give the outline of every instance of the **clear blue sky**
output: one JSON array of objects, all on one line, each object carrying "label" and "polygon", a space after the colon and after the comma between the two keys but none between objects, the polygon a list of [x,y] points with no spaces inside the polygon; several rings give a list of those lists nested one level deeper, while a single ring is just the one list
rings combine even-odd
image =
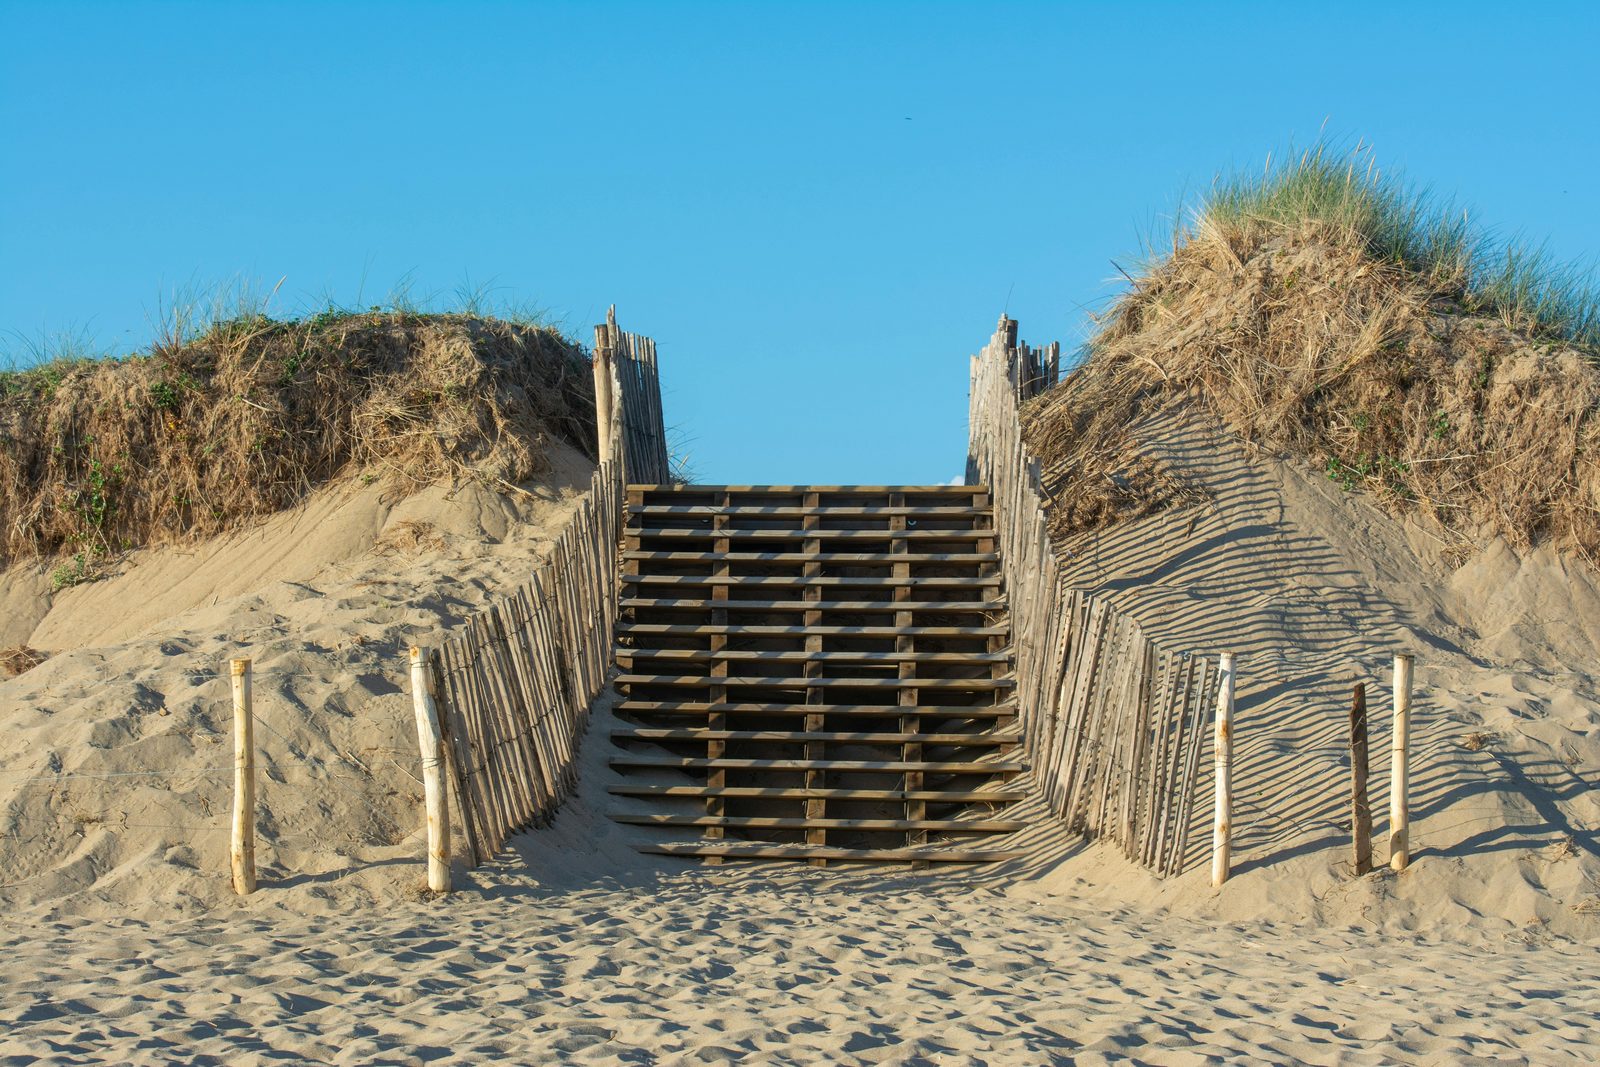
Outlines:
[{"label": "clear blue sky", "polygon": [[147,343],[153,309],[172,290],[241,278],[283,285],[274,312],[332,297],[348,305],[378,303],[405,276],[421,294],[492,282],[502,298],[539,302],[580,339],[615,301],[623,326],[657,337],[666,370],[666,406],[703,481],[941,482],[963,470],[967,362],[1007,304],[1030,340],[1082,340],[1086,310],[1103,306],[1144,230],[1166,225],[1178,193],[1320,131],[1374,143],[1379,163],[1465,200],[1495,227],[1546,237],[1555,256],[1586,261],[1600,245],[1594,67],[1600,36],[1595,5],[1357,5],[1065,4],[28,4],[0,0],[0,326],[28,337],[84,329],[118,352]]}]

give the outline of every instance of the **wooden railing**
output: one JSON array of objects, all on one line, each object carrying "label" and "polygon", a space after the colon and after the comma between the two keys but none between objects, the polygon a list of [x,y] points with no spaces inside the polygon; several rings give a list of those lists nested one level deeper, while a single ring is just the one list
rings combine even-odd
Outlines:
[{"label": "wooden railing", "polygon": [[450,823],[441,768],[447,768],[472,866],[499,853],[511,833],[547,822],[575,784],[575,757],[591,704],[607,682],[618,606],[618,566],[624,487],[629,482],[666,482],[669,475],[654,341],[618,330],[612,313],[596,330],[595,369],[599,466],[573,517],[529,580],[440,642],[436,655],[423,648],[412,651],[422,682],[414,691],[424,768],[430,831],[430,887],[448,889]]},{"label": "wooden railing", "polygon": [[1003,317],[995,335],[972,364],[967,481],[991,486],[1000,553],[1011,611],[1019,712],[1032,769],[1051,811],[1076,831],[1115,842],[1128,857],[1163,875],[1177,873],[1184,865],[1211,709],[1219,688],[1219,658],[1158,647],[1134,619],[1116,610],[1106,599],[1069,588],[1048,529],[1039,465],[1025,447],[1018,415],[1021,403],[1056,384],[1059,374],[1059,346],[1033,350],[1017,340],[1017,323]]}]

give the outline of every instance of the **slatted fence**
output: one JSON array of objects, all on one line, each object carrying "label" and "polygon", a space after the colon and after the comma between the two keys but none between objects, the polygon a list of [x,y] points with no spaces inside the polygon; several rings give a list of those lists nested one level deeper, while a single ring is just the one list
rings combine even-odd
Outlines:
[{"label": "slatted fence", "polygon": [[983,353],[973,358],[970,396],[968,482],[991,486],[999,547],[1011,610],[1019,711],[1027,751],[1051,811],[1078,832],[1115,841],[1126,855],[1163,876],[1182,869],[1218,678],[1217,657],[1162,648],[1147,637],[1136,620],[1117,611],[1107,600],[1068,587],[1047,528],[1039,464],[1024,446],[1018,414],[1020,403],[1055,384],[1059,377],[1059,345],[1035,350],[1018,341],[1016,322],[1005,318]]},{"label": "slatted fence", "polygon": [[597,383],[609,384],[610,414],[598,412],[603,458],[572,519],[532,578],[443,641],[428,664],[443,749],[473,866],[500,852],[511,833],[547,822],[575,784],[575,754],[592,702],[607,682],[618,606],[618,565],[624,489],[627,480],[667,481],[667,460],[654,341],[618,330],[608,315],[608,323],[596,328]]}]

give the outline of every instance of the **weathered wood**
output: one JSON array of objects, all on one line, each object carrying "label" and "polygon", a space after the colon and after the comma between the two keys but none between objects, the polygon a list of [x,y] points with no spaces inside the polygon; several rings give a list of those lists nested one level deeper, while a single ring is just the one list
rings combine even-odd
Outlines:
[{"label": "weathered wood", "polygon": [[428,650],[413,646],[410,650],[410,677],[424,788],[424,801],[427,838],[427,884],[430,891],[441,893],[451,890],[451,850],[448,800],[444,782],[444,746],[431,684]]},{"label": "weathered wood", "polygon": [[1397,653],[1393,661],[1393,728],[1391,750],[1390,832],[1390,867],[1397,872],[1407,869],[1410,861],[1409,819],[1408,795],[1409,789],[1409,746],[1413,657],[1406,653]]},{"label": "weathered wood", "polygon": [[1368,728],[1365,684],[1358,682],[1354,685],[1350,715],[1350,739],[1352,782],[1352,805],[1353,869],[1358,876],[1371,872],[1371,814],[1368,795]]},{"label": "weathered wood", "polygon": [[1218,887],[1227,880],[1230,872],[1232,833],[1232,792],[1231,777],[1232,755],[1232,729],[1234,686],[1234,657],[1232,653],[1223,653],[1218,661],[1220,678],[1216,710],[1213,849],[1212,884]]},{"label": "weathered wood", "polygon": [[252,663],[250,659],[238,658],[229,661],[233,701],[234,787],[230,842],[230,862],[233,888],[237,894],[246,895],[254,892],[257,886],[255,858],[255,765],[253,735]]}]

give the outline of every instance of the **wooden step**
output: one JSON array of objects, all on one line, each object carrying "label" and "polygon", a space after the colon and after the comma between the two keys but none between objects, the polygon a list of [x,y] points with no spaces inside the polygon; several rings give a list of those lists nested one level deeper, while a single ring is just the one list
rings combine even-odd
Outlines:
[{"label": "wooden step", "polygon": [[761,787],[639,784],[608,786],[608,792],[614,795],[649,797],[686,797],[735,799],[848,800],[896,801],[917,800],[938,803],[1011,803],[1026,799],[1027,794],[1021,790],[989,789],[957,791],[804,787]]},{"label": "wooden step", "polygon": [[1026,829],[1030,825],[1025,821],[979,818],[965,819],[875,819],[723,816],[609,812],[609,817],[614,821],[631,825],[686,827],[716,827],[750,829],[833,829],[867,831],[926,830],[983,833],[1011,833]]},{"label": "wooden step", "polygon": [[880,530],[777,528],[730,528],[716,531],[709,525],[691,527],[629,528],[625,532],[640,537],[678,539],[724,538],[736,541],[823,541],[848,543],[854,541],[935,541],[972,541],[993,540],[997,535],[993,529],[974,529],[940,530],[936,529]]},{"label": "wooden step", "polygon": [[686,516],[693,517],[740,516],[750,518],[804,518],[810,516],[822,518],[854,518],[903,517],[911,518],[986,517],[992,514],[991,507],[969,505],[897,506],[873,504],[820,504],[813,506],[782,504],[774,505],[732,502],[726,505],[686,504],[629,504],[626,509],[628,514],[638,516]]},{"label": "wooden step", "polygon": [[621,647],[616,650],[617,657],[628,659],[650,659],[693,662],[805,662],[870,663],[929,663],[962,664],[1005,663],[1010,661],[1010,652],[913,652],[859,651],[734,650],[668,649],[644,647]]},{"label": "wooden step", "polygon": [[809,576],[686,575],[624,574],[623,581],[625,585],[705,586],[714,587],[721,586],[745,588],[783,587],[796,588],[888,588],[911,587],[922,589],[999,587],[1003,579],[1000,575],[946,576],[931,577],[915,576]]},{"label": "wooden step", "polygon": [[705,770],[789,770],[876,773],[898,773],[917,772],[991,776],[1024,771],[1025,764],[1014,762],[953,761],[949,762],[840,760],[832,759],[779,759],[709,758],[625,755],[612,757],[608,764],[614,768]]},{"label": "wooden step", "polygon": [[642,686],[701,687],[717,686],[738,687],[826,689],[831,688],[872,689],[962,690],[973,691],[1007,689],[1015,687],[1014,678],[937,679],[863,678],[770,676],[731,676],[636,674],[618,674],[614,679],[614,685]]},{"label": "wooden step", "polygon": [[921,705],[908,706],[868,704],[823,704],[748,702],[664,701],[627,699],[618,703],[615,710],[620,713],[638,715],[682,715],[700,718],[715,714],[748,714],[805,716],[812,715],[883,718],[912,715],[943,718],[989,719],[1014,717],[1017,713],[1016,705],[1010,702],[981,706]]},{"label": "wooden step", "polygon": [[784,743],[819,742],[841,744],[898,744],[913,743],[934,746],[999,747],[1021,743],[1021,735],[1016,733],[983,733],[979,734],[949,733],[885,732],[721,730],[680,728],[638,728],[611,731],[613,742],[655,742],[739,741]]},{"label": "wooden step", "polygon": [[707,493],[768,494],[816,494],[885,495],[896,493],[927,495],[937,494],[959,496],[988,495],[989,489],[984,485],[831,485],[720,485],[688,483],[656,484],[630,484],[626,486],[628,492],[658,493],[688,495]]},{"label": "wooden step", "polygon": [[998,561],[998,554],[990,552],[952,553],[858,553],[819,551],[763,552],[739,552],[639,550],[623,553],[628,560],[682,563],[696,562],[759,563],[800,563],[819,562],[838,565],[879,565],[944,563],[977,564]]},{"label": "wooden step", "polygon": [[636,610],[660,609],[683,610],[705,610],[720,609],[733,611],[851,613],[901,612],[990,613],[1004,610],[1006,603],[1003,598],[993,597],[981,600],[949,601],[928,600],[912,601],[874,600],[870,601],[742,600],[715,601],[709,598],[667,598],[625,597],[621,602],[621,608]]},{"label": "wooden step", "polygon": [[820,846],[791,846],[751,843],[668,842],[635,846],[639,851],[650,854],[686,857],[716,857],[738,859],[816,859],[851,862],[922,862],[983,863],[998,862],[1024,857],[1026,853],[1019,850],[994,850],[927,848],[881,849],[851,849]]},{"label": "wooden step", "polygon": [[820,625],[814,626],[790,625],[682,623],[634,623],[624,622],[617,627],[620,636],[704,636],[715,635],[761,637],[792,637],[823,636],[872,638],[877,637],[935,637],[972,638],[1009,635],[1009,626],[878,626]]}]

